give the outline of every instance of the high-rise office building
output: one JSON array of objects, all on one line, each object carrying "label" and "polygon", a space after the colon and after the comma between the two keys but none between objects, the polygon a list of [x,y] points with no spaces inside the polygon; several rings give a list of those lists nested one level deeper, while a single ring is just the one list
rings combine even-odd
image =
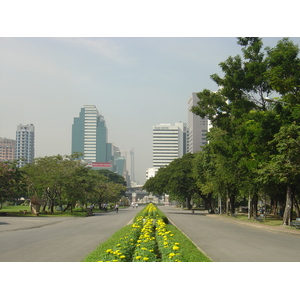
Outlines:
[{"label": "high-rise office building", "polygon": [[75,117],[72,127],[72,153],[78,152],[83,154],[82,159],[91,162],[109,162],[108,151],[112,147],[107,142],[107,130],[104,118],[99,112],[95,105],[84,105],[80,112],[79,117]]},{"label": "high-rise office building", "polygon": [[16,158],[15,157],[16,141],[11,139],[3,138],[5,137],[0,137],[0,161],[12,161]]},{"label": "high-rise office building", "polygon": [[199,117],[201,116],[196,115],[190,111],[192,107],[197,105],[197,102],[202,101],[198,98],[197,93],[193,92],[191,98],[189,98],[188,103],[188,147],[187,151],[191,153],[196,153],[194,152],[202,151],[202,146],[206,145],[207,144],[207,140],[206,135],[210,128],[211,128],[211,124],[208,118],[207,117],[203,118]]},{"label": "high-rise office building", "polygon": [[25,165],[25,164],[32,163],[34,159],[35,146],[35,129],[33,124],[23,125],[21,124],[17,126],[16,137],[16,152],[15,157],[18,161],[18,166],[21,167]]},{"label": "high-rise office building", "polygon": [[162,124],[153,126],[153,167],[156,168],[164,167],[174,160],[174,159],[182,157],[187,151],[186,147],[187,143],[187,127],[185,123],[179,122],[174,125],[168,124]]}]

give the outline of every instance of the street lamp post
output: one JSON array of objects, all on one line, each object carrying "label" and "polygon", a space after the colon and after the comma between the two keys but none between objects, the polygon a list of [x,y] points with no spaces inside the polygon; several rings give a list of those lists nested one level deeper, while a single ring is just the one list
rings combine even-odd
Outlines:
[{"label": "street lamp post", "polygon": [[266,101],[272,103],[278,103],[285,104],[285,105],[289,103],[283,101],[272,99],[267,97],[263,99]]}]

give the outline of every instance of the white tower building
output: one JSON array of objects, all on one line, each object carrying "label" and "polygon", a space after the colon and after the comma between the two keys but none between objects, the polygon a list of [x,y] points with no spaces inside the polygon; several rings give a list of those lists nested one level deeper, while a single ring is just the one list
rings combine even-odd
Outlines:
[{"label": "white tower building", "polygon": [[179,122],[174,125],[168,124],[162,124],[153,126],[153,167],[156,168],[164,167],[174,160],[174,159],[182,157],[186,152],[187,136],[187,127],[185,123]]},{"label": "white tower building", "polygon": [[198,98],[197,93],[193,92],[191,98],[189,98],[188,103],[188,147],[187,151],[191,153],[196,153],[194,152],[203,151],[201,147],[207,144],[207,140],[206,135],[209,130],[211,127],[211,123],[207,117],[203,118],[199,116],[194,114],[190,111],[192,107],[197,105],[197,102],[202,101]]},{"label": "white tower building", "polygon": [[34,154],[35,150],[34,146],[35,142],[35,129],[33,124],[23,125],[21,124],[17,126],[16,137],[16,152],[15,154],[18,161],[18,166],[21,167],[25,165],[25,164],[32,163],[34,159]]}]

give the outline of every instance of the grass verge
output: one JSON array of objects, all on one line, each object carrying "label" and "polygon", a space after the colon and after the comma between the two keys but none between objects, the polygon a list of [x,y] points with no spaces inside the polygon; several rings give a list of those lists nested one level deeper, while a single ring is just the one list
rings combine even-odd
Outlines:
[{"label": "grass verge", "polygon": [[[174,234],[173,238],[180,244],[180,251],[182,255],[182,262],[211,262],[211,260],[198,249],[187,236],[186,236],[177,228],[173,225],[167,223],[167,230],[170,230]],[[119,241],[123,237],[129,233],[131,229],[131,225],[127,225],[113,234],[108,240],[101,244],[93,251],[84,258],[83,262],[97,262],[100,260],[100,256],[108,249],[114,248],[114,247]]]},{"label": "grass verge", "polygon": [[86,262],[95,262],[99,261],[99,259],[100,255],[108,249],[112,248],[118,243],[120,239],[129,233],[131,229],[131,225],[127,225],[125,226],[116,232],[106,241],[101,244],[93,251],[86,256],[83,261]]},{"label": "grass verge", "polygon": [[[19,205],[17,206],[3,206],[1,210],[0,209],[0,214],[7,215],[5,216],[22,217],[38,217],[31,213],[31,210],[29,206],[25,206]],[[84,211],[75,209],[72,213],[70,211],[64,212],[58,211],[54,211],[53,214],[45,214],[41,212],[40,211],[39,217],[86,217],[87,213]],[[28,211],[25,214],[24,211]]]},{"label": "grass verge", "polygon": [[176,226],[169,224],[167,224],[167,230],[170,230],[174,235],[174,240],[176,240],[181,245],[181,249],[182,261],[185,262],[211,262],[211,260],[198,249],[190,239],[179,230]]}]

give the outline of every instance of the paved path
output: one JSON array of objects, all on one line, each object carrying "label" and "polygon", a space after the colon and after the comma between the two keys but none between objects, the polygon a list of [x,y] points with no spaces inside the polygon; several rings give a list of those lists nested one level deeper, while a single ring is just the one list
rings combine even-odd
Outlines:
[{"label": "paved path", "polygon": [[[107,240],[112,234],[125,225],[129,223],[136,214],[142,207],[137,208],[120,209],[118,214],[114,212],[106,213],[98,213],[91,217],[85,218],[37,217],[0,217],[0,261],[5,262],[78,262],[83,260],[86,255],[92,251],[101,243]],[[167,215],[171,222],[181,229],[203,251],[215,262],[300,262],[300,230],[292,230],[281,227],[272,227],[258,223],[241,222],[234,219],[196,212],[195,214],[171,206],[167,207],[161,206],[160,209]]]},{"label": "paved path", "polygon": [[107,240],[116,231],[130,222],[136,214],[142,207],[136,209],[129,208],[123,209],[119,209],[119,213],[114,212],[102,213],[97,213],[93,216],[84,218],[62,217],[0,217],[0,262],[78,262],[83,260],[85,256],[96,248],[101,243]]},{"label": "paved path", "polygon": [[182,210],[172,206],[159,207],[164,212],[171,222],[179,228],[205,253],[215,262],[300,262],[300,230],[294,230],[281,227],[279,228],[272,228],[271,226],[260,224],[251,224],[248,222],[240,222],[233,219],[216,215],[210,215],[198,212],[192,215],[191,211]]}]

